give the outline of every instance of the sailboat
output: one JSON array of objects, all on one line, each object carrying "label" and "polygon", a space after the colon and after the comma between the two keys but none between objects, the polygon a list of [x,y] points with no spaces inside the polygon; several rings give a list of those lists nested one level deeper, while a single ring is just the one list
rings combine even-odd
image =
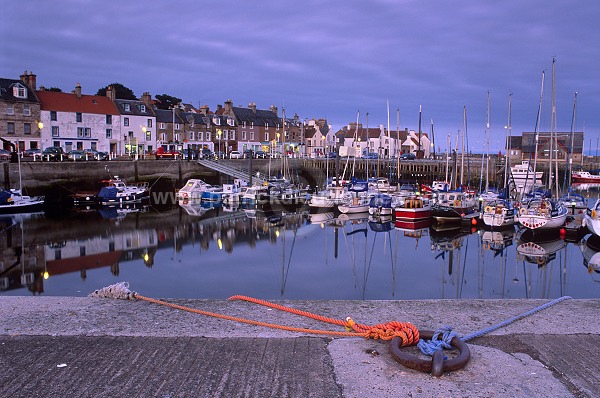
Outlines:
[{"label": "sailboat", "polygon": [[0,189],[0,214],[8,214],[31,213],[41,211],[44,206],[44,196],[37,196],[33,197],[22,194],[22,178],[21,171],[20,154],[17,153],[19,178],[19,189]]}]

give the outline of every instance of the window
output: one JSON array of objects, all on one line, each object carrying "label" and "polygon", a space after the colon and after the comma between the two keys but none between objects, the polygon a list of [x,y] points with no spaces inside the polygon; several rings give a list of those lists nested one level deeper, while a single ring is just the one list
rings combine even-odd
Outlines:
[{"label": "window", "polygon": [[250,140],[254,140],[254,132],[250,132]]},{"label": "window", "polygon": [[124,109],[126,112],[130,112],[131,108],[130,109],[130,104],[126,103],[124,105]]},{"label": "window", "polygon": [[146,131],[146,141],[151,141],[151,131]]},{"label": "window", "polygon": [[161,141],[166,141],[166,133],[161,133]]},{"label": "window", "polygon": [[264,141],[265,139],[265,141],[269,141],[269,137],[268,133],[265,133]]},{"label": "window", "polygon": [[[141,106],[140,104],[140,111],[143,113],[147,112],[146,111],[146,107],[143,103]],[[151,127],[150,125],[149,127]]]},{"label": "window", "polygon": [[203,140],[203,132],[198,132],[197,137],[198,140]]},{"label": "window", "polygon": [[27,91],[25,87],[23,85],[19,84],[15,84],[13,87],[13,96],[20,98],[26,98],[27,96]]},{"label": "window", "polygon": [[231,140],[235,140],[235,130],[230,130],[229,135],[229,139]]},{"label": "window", "polygon": [[106,124],[110,124],[108,125],[112,124],[112,115],[106,115]]},{"label": "window", "polygon": [[179,142],[180,138],[180,134],[178,133],[176,133],[174,138],[176,142]]},{"label": "window", "polygon": [[91,128],[87,128],[79,127],[77,129],[77,137],[80,138],[87,138],[91,137]]},{"label": "window", "polygon": [[58,137],[59,135],[59,126],[52,126],[51,131],[52,129],[52,136],[54,137]]},{"label": "window", "polygon": [[134,137],[134,132],[132,131],[128,131],[128,136],[129,140],[133,139]]},{"label": "window", "polygon": [[125,117],[123,121],[124,122],[124,126],[129,126],[129,118],[127,117]]},{"label": "window", "polygon": [[213,124],[218,125],[220,125],[220,121],[219,117],[215,116],[213,118]]},{"label": "window", "polygon": [[246,140],[247,139],[247,135],[246,131],[242,131],[242,140]]},{"label": "window", "polygon": [[32,115],[31,114],[30,106],[27,103],[25,106],[24,104],[23,111],[23,115],[28,116]]},{"label": "window", "polygon": [[31,123],[24,123],[24,134],[31,134]]},{"label": "window", "polygon": [[112,129],[106,129],[106,138],[111,139],[112,137]]},{"label": "window", "polygon": [[153,120],[151,119],[147,119],[147,127],[152,128],[153,126]]},{"label": "window", "polygon": [[10,134],[14,134],[15,132],[15,126],[14,122],[8,122],[7,127],[7,133]]},{"label": "window", "polygon": [[166,127],[165,123],[163,122],[162,121],[159,125],[160,130],[161,129],[165,129]]},{"label": "window", "polygon": [[175,130],[179,130],[180,129],[180,125],[179,123],[175,123],[174,128]]},{"label": "window", "polygon": [[243,127],[246,127],[246,121],[243,121],[242,124]]},{"label": "window", "polygon": [[57,119],[57,112],[55,111],[50,111],[50,120],[52,121],[56,121]]},{"label": "window", "polygon": [[76,114],[76,122],[82,122],[82,113],[78,112]]},{"label": "window", "polygon": [[194,132],[192,131],[191,130],[189,134],[189,138],[192,142],[194,139]]},{"label": "window", "polygon": [[254,127],[254,122],[251,122],[251,124],[250,128],[253,129]]},{"label": "window", "polygon": [[91,142],[91,148],[89,149],[96,150],[97,150],[97,143],[95,142]]},{"label": "window", "polygon": [[206,133],[206,141],[210,141],[211,139],[211,134],[208,130]]},{"label": "window", "polygon": [[84,128],[80,127],[78,127],[77,130],[77,136],[78,138],[82,138],[84,135]]},{"label": "window", "polygon": [[14,106],[12,105],[7,105],[6,112],[6,114],[13,115],[14,113]]}]

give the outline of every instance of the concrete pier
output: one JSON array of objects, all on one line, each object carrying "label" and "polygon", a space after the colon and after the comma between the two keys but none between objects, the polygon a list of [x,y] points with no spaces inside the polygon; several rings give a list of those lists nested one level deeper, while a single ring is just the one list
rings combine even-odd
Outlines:
[{"label": "concrete pier", "polygon": [[[469,342],[471,359],[465,368],[437,378],[402,366],[389,355],[387,342],[353,338],[338,338],[279,330],[200,315],[146,302],[91,298],[49,297],[1,297],[0,305],[0,396],[5,397],[336,397],[550,397],[600,397],[600,324],[597,319],[600,308],[600,300],[566,300]],[[284,305],[338,319],[350,316],[359,323],[372,324],[393,321],[411,322],[423,330],[449,325],[462,336],[492,326],[544,304],[546,300],[429,300],[425,301],[278,301]],[[183,300],[170,298],[169,302],[222,314],[302,328],[340,330],[336,326],[242,301]]]}]

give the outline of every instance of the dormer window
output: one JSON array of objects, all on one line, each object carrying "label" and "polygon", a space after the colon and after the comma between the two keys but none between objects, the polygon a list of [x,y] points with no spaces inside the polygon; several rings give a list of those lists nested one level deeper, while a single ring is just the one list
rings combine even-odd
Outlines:
[{"label": "dormer window", "polygon": [[131,104],[125,103],[124,105],[124,109],[127,113],[128,112],[131,110],[130,105]]},{"label": "dormer window", "polygon": [[218,125],[220,125],[220,121],[219,117],[215,116],[214,118],[213,116],[213,124]]},{"label": "dormer window", "polygon": [[234,122],[233,118],[229,118],[228,117],[227,122],[230,126],[234,126]]},{"label": "dormer window", "polygon": [[146,106],[142,104],[141,106],[140,104],[140,111],[143,113],[147,112],[146,111]]},{"label": "dormer window", "polygon": [[13,96],[19,98],[27,98],[27,90],[23,85],[19,84],[15,84],[13,87]]}]

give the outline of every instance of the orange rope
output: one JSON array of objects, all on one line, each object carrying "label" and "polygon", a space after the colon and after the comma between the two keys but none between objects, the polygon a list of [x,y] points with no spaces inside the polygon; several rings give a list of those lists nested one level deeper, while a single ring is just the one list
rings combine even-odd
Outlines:
[{"label": "orange rope", "polygon": [[243,300],[248,301],[304,316],[345,327],[347,332],[314,329],[300,328],[257,321],[200,310],[171,303],[143,296],[136,293],[135,298],[161,305],[185,311],[207,316],[249,324],[289,331],[304,333],[328,335],[342,337],[354,337],[358,336],[376,339],[389,340],[399,336],[402,340],[402,346],[413,345],[417,343],[419,339],[419,333],[417,328],[413,325],[409,323],[393,322],[371,326],[356,324],[350,317],[346,322],[275,304],[243,296],[232,296],[228,300]]}]

